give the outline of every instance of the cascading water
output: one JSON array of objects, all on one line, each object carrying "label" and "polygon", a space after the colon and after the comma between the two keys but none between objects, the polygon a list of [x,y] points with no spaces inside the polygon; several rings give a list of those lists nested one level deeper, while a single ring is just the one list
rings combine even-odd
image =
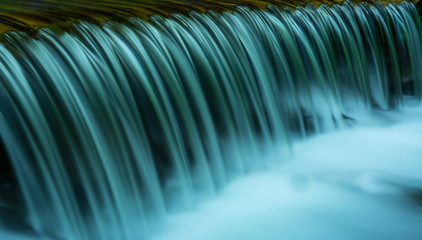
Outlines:
[{"label": "cascading water", "polygon": [[6,157],[14,170],[25,205],[28,225],[40,234],[61,239],[144,239],[155,229],[168,212],[184,209],[193,209],[200,200],[214,196],[233,177],[267,166],[262,156],[283,146],[278,154],[281,162],[289,156],[291,140],[347,126],[348,112],[358,109],[363,110],[401,108],[404,94],[421,98],[422,88],[422,53],[421,28],[417,11],[413,4],[406,2],[386,6],[381,4],[355,6],[347,2],[341,5],[299,8],[282,10],[275,6],[268,6],[266,11],[238,7],[231,13],[210,11],[204,14],[192,12],[187,16],[175,14],[168,18],[153,16],[149,22],[134,18],[126,24],[108,22],[101,27],[83,22],[73,25],[68,32],[48,28],[40,29],[34,38],[19,32],[6,33],[0,47],[0,134]]}]

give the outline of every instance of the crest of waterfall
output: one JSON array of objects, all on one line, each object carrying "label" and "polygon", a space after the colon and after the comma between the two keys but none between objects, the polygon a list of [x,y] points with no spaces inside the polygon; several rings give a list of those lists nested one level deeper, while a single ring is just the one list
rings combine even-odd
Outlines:
[{"label": "crest of waterfall", "polygon": [[284,146],[285,155],[280,153],[280,162],[288,155],[290,140],[342,127],[349,111],[401,108],[404,94],[420,98],[422,90],[421,28],[418,14],[413,4],[404,2],[399,5],[363,4],[357,6],[347,3],[331,7],[323,6],[281,10],[275,6],[268,6],[266,11],[239,7],[231,13],[210,11],[204,14],[192,12],[187,16],[175,14],[168,18],[154,16],[148,21],[131,18],[127,24],[107,23],[102,27],[82,22],[75,24],[69,32],[58,32],[48,28],[40,29],[35,39],[18,32],[8,32],[0,46],[0,137],[8,159],[13,167],[24,199],[29,225],[40,233],[63,239],[144,239],[170,210],[193,209],[199,200],[211,197],[232,178],[268,164],[259,156]]}]

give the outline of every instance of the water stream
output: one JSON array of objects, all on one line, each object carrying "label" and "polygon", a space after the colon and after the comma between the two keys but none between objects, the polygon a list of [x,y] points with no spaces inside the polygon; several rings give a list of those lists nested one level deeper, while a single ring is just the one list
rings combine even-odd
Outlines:
[{"label": "water stream", "polygon": [[[355,5],[347,2],[341,5],[284,9],[269,5],[266,11],[238,7],[231,13],[209,11],[205,13],[174,14],[167,18],[155,16],[148,21],[134,18],[125,23],[106,22],[102,27],[84,22],[72,25],[67,33],[54,28],[43,28],[33,37],[21,32],[7,32],[0,47],[0,137],[4,152],[3,157],[12,167],[19,186],[26,225],[36,233],[56,239],[144,239],[157,231],[169,213],[196,209],[198,203],[216,196],[226,184],[240,176],[289,159],[292,154],[292,143],[319,134],[353,126],[354,120],[350,113],[394,110],[402,110],[405,96],[420,100],[422,91],[422,31],[417,10],[412,3],[391,4]],[[262,156],[279,155],[276,160]]]}]

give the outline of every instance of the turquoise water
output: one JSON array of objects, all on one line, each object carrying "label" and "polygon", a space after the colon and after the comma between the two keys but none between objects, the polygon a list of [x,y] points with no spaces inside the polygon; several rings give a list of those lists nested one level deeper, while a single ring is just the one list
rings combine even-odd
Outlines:
[{"label": "turquoise water", "polygon": [[[8,161],[13,167],[21,193],[23,217],[31,230],[42,236],[61,239],[144,239],[160,229],[167,216],[175,212],[194,210],[203,200],[214,198],[226,184],[240,176],[290,159],[293,153],[292,143],[315,135],[353,126],[355,121],[351,113],[396,110],[403,109],[403,97],[421,98],[421,28],[417,11],[412,4],[405,2],[399,5],[342,5],[300,8],[284,11],[271,5],[264,11],[239,7],[232,13],[191,13],[187,16],[175,14],[168,18],[154,17],[148,22],[132,18],[127,24],[107,23],[101,27],[84,22],[74,25],[68,33],[42,28],[35,39],[18,32],[8,34],[0,47],[0,136]],[[275,159],[263,157],[274,154],[280,157]]]},{"label": "turquoise water", "polygon": [[[162,230],[153,236],[152,240],[171,240],[176,239],[193,240],[197,239],[208,240],[223,240],[238,239],[249,240],[264,239],[268,240],[289,239],[297,240],[320,239],[339,239],[343,240],[366,239],[376,240],[395,239],[419,239],[422,235],[421,225],[422,221],[421,194],[422,183],[420,157],[422,153],[421,143],[422,139],[421,107],[408,107],[402,112],[377,112],[366,115],[355,115],[358,125],[352,129],[345,129],[316,136],[304,141],[294,143],[293,148],[295,153],[291,161],[266,170],[253,173],[234,181],[224,188],[217,198],[200,204],[196,211],[185,212],[172,215],[167,219]],[[275,159],[280,156],[270,156]]]}]

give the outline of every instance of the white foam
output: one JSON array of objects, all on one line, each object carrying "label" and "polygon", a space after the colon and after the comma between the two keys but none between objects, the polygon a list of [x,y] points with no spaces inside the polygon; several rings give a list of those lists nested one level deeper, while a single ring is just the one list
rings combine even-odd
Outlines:
[{"label": "white foam", "polygon": [[294,144],[294,159],[270,170],[254,173],[233,182],[223,190],[218,198],[202,203],[195,212],[176,214],[169,217],[162,231],[156,234],[152,240],[222,240],[337,239],[422,239],[422,194],[418,198],[417,188],[422,189],[422,108],[408,108],[402,112],[381,112],[374,114],[369,118],[361,116],[356,118],[358,127],[314,137],[305,141]]}]

